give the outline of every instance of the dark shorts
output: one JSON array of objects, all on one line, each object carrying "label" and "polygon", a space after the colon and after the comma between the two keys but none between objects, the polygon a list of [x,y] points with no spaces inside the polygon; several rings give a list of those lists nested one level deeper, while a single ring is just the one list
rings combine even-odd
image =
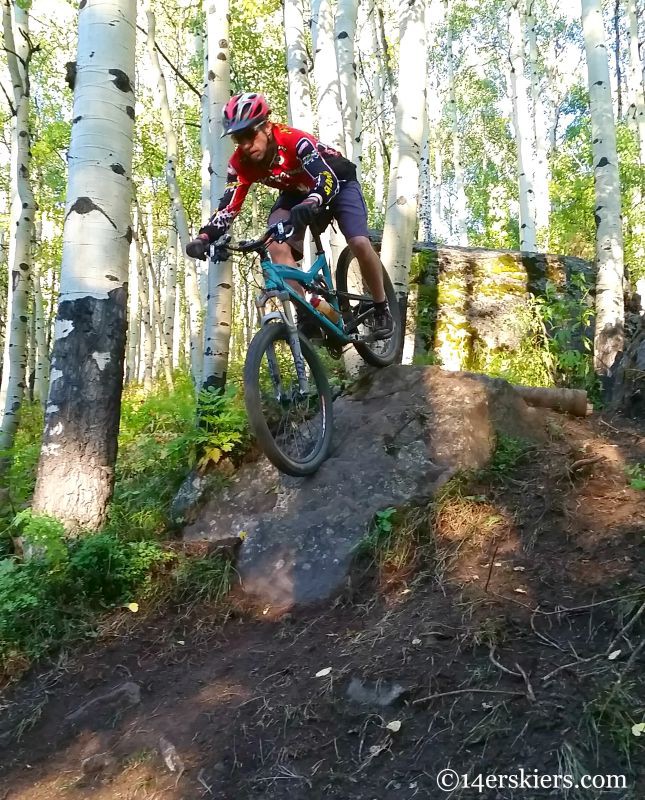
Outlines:
[{"label": "dark shorts", "polygon": [[[346,240],[359,236],[369,237],[367,222],[367,209],[359,183],[355,181],[342,182],[340,190],[325,210],[318,215],[316,228],[320,230],[325,228],[333,218],[337,220],[340,230]],[[306,194],[282,192],[273,206],[269,214],[268,223],[272,224],[288,217],[287,212],[295,205],[303,201]],[[289,240],[289,244],[296,253],[302,254],[303,250],[304,228],[296,230]]]}]

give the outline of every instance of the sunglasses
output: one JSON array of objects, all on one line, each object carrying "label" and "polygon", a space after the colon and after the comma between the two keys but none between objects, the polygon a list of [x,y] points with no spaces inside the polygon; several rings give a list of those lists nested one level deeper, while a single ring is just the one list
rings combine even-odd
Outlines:
[{"label": "sunglasses", "polygon": [[256,137],[261,127],[256,127],[232,134],[231,138],[235,144],[243,144],[252,142]]}]

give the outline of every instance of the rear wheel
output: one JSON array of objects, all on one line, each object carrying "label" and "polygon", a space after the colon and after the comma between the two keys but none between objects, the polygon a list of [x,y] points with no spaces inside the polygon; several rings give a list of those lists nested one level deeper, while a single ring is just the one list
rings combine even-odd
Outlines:
[{"label": "rear wheel", "polygon": [[260,447],[272,463],[281,471],[293,476],[304,476],[314,473],[326,458],[331,445],[332,427],[332,397],[325,369],[314,349],[306,338],[300,334],[299,339],[309,389],[304,395],[300,390],[295,360],[289,340],[287,326],[283,323],[269,323],[257,332],[248,349],[244,369],[244,394],[250,427]]},{"label": "rear wheel", "polygon": [[[346,313],[351,311],[355,316],[368,309],[373,302],[370,290],[362,276],[358,261],[347,246],[339,257],[336,272],[336,288],[339,293],[349,293],[363,299],[347,299],[340,295],[341,310]],[[394,324],[394,330],[390,339],[354,343],[354,347],[365,362],[373,366],[384,367],[395,362],[400,351],[401,329],[398,301],[389,277],[383,267],[384,289]],[[371,333],[373,316],[369,315],[356,331],[362,336],[367,336]]]}]

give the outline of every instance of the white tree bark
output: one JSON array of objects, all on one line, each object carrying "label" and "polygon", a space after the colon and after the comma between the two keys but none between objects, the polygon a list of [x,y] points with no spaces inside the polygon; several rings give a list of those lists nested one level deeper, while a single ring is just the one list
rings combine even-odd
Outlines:
[{"label": "white tree bark", "polygon": [[149,208],[148,218],[150,231],[148,235],[143,225],[142,216],[139,210],[139,237],[145,245],[142,254],[144,269],[147,273],[149,305],[150,309],[150,325],[153,344],[152,350],[153,378],[157,376],[155,367],[159,364],[154,357],[154,353],[159,352],[161,357],[161,362],[168,388],[172,390],[173,384],[171,365],[171,350],[168,346],[163,327],[163,319],[161,311],[161,302],[159,286],[154,266],[152,243],[152,207]]},{"label": "white tree bark", "polygon": [[623,288],[624,274],[619,172],[607,53],[602,15],[601,0],[582,0],[582,21],[587,63],[592,130],[592,147],[595,183],[596,253],[597,269],[594,359],[596,372],[609,382],[614,374],[617,357],[622,350],[624,341],[624,315]]},{"label": "white tree bark", "polygon": [[418,215],[418,237],[419,241],[427,242],[431,240],[432,236],[432,192],[430,162],[431,152],[428,131],[428,122],[426,113],[424,123],[424,134],[422,140],[422,151],[420,161],[420,181]]},{"label": "white tree bark", "polygon": [[445,191],[443,181],[443,161],[440,144],[440,141],[435,141],[434,146],[433,158],[431,166],[433,179],[433,186],[432,201],[433,207],[432,214],[432,218],[434,222],[434,236],[436,241],[441,242],[447,241],[448,237],[445,224],[444,215],[444,197]]},{"label": "white tree bark", "polygon": [[144,289],[146,301],[145,332],[145,353],[143,383],[144,390],[147,394],[152,391],[154,380],[154,370],[156,361],[155,310],[153,288],[146,258],[140,240],[138,240],[139,252],[139,280]]},{"label": "white tree bark", "polygon": [[182,358],[184,338],[184,333],[185,327],[182,312],[181,289],[182,283],[179,281],[178,290],[175,296],[174,329],[172,357],[173,369],[179,369],[182,362]]},{"label": "white tree bark", "polygon": [[[230,137],[221,138],[221,121],[223,108],[230,98],[230,82],[228,0],[220,0],[220,2],[207,4],[208,73],[209,81],[211,180],[211,207],[215,209],[225,189],[228,160],[230,155]],[[231,261],[220,262],[209,259],[208,272],[208,298],[204,334],[204,363],[201,387],[221,390],[225,387],[229,358],[231,331],[233,274]]]},{"label": "white tree bark", "polygon": [[[209,92],[207,34],[198,38],[196,49],[201,53],[203,64],[203,82],[201,99],[200,134],[200,143],[202,152],[201,167],[201,215],[202,221],[208,220],[211,214],[211,198],[210,149],[211,142],[210,125],[210,103]],[[173,228],[176,225],[173,220]]]},{"label": "white tree bark", "polygon": [[417,216],[419,184],[419,164],[424,126],[425,106],[424,81],[419,81],[417,76],[426,74],[425,3],[421,0],[412,0],[400,6],[399,33],[398,101],[396,107],[395,144],[390,173],[390,185],[381,252],[381,259],[392,280],[401,308],[404,313],[408,289],[408,276]]},{"label": "white tree bark", "polygon": [[529,108],[528,82],[525,75],[522,30],[519,5],[520,0],[510,0],[508,10],[508,22],[510,45],[510,60],[511,64],[510,75],[515,135],[517,152],[520,216],[519,224],[520,230],[520,250],[533,252],[537,250],[536,236],[534,174],[532,143],[532,123]]},{"label": "white tree bark", "polygon": [[[183,254],[190,239],[188,223],[177,180],[176,169],[178,148],[176,134],[172,122],[165,78],[160,64],[158,52],[155,45],[156,23],[150,0],[145,0],[145,5],[148,29],[146,43],[153,71],[156,76],[160,116],[163,124],[166,142],[166,178]],[[191,336],[191,370],[195,384],[199,385],[202,366],[202,342],[201,309],[202,305],[199,287],[199,282],[194,260],[185,257],[185,271],[186,293],[189,311]]]},{"label": "white tree bark", "polygon": [[[8,275],[9,273],[7,269],[8,261],[8,232],[4,230],[0,230],[0,272],[4,273],[6,269]],[[0,353],[4,353],[5,331],[6,320],[3,315],[0,315]],[[5,308],[5,313],[8,309],[8,302]],[[7,300],[9,299],[9,295],[7,293]],[[4,408],[2,404],[0,408]]]},{"label": "white tree bark", "polygon": [[317,113],[319,137],[322,142],[337,149],[346,155],[345,133],[341,108],[341,100],[338,67],[335,47],[333,18],[330,0],[312,0],[312,38],[314,53],[314,77],[317,89]]},{"label": "white tree bark", "polygon": [[177,292],[177,232],[175,224],[174,216],[171,211],[168,228],[167,253],[167,260],[165,284],[164,319],[163,329],[167,348],[170,353],[174,353],[174,339],[176,335],[175,326],[175,300]]},{"label": "white tree bark", "polygon": [[625,0],[625,9],[629,27],[629,66],[627,74],[628,80],[629,103],[627,111],[627,118],[630,123],[638,131],[640,150],[640,164],[645,166],[645,90],[643,78],[645,67],[645,41],[642,45],[644,52],[642,63],[639,51],[639,33],[636,0]]},{"label": "white tree bark", "polygon": [[44,406],[47,398],[49,379],[49,357],[47,346],[46,326],[40,275],[39,270],[34,270],[34,293],[33,297],[34,305],[35,338],[36,348],[34,388],[34,399]]},{"label": "white tree bark", "polygon": [[354,153],[358,131],[358,106],[360,101],[357,95],[357,76],[355,60],[355,44],[356,24],[358,9],[358,0],[338,0],[335,24],[335,38],[339,80],[341,106],[345,139],[345,150],[347,157],[356,164],[358,163],[358,153]]},{"label": "white tree bark", "polygon": [[[141,322],[140,312],[143,313],[144,309],[140,308],[139,297],[139,285],[137,263],[137,243],[133,237],[130,244],[129,255],[128,302],[128,327],[127,350],[125,378],[126,383],[137,381],[137,352],[139,347]],[[136,231],[136,222],[132,222],[132,228]]]},{"label": "white tree bark", "polygon": [[13,88],[13,101],[11,126],[9,243],[8,264],[8,295],[2,378],[0,386],[0,450],[9,449],[13,443],[18,424],[20,408],[24,393],[27,352],[27,322],[29,286],[32,263],[31,246],[35,205],[30,179],[30,140],[29,117],[30,90],[28,69],[31,56],[27,11],[17,4],[4,0],[3,9],[3,35],[9,72]]},{"label": "white tree bark", "polygon": [[534,180],[535,202],[536,235],[541,244],[545,245],[547,240],[551,207],[549,193],[549,184],[550,174],[546,136],[547,124],[545,111],[541,96],[538,68],[538,52],[536,31],[537,21],[535,14],[536,0],[526,0],[527,6],[526,22],[525,26],[529,57],[530,85],[531,89],[533,134],[535,151],[535,175]]},{"label": "white tree bark", "polygon": [[114,480],[127,319],[128,252],[132,235],[130,220],[131,178],[134,118],[135,0],[90,0],[80,5],[72,127],[60,290],[45,427],[33,503],[33,510],[60,518],[68,528],[99,529],[105,520]]},{"label": "white tree bark", "polygon": [[[202,153],[201,164],[201,219],[204,223],[211,215],[211,154],[210,105],[209,90],[207,34],[196,37],[196,52],[201,56],[203,64],[204,78],[201,100],[200,131],[200,144]],[[202,308],[206,309],[208,293],[208,262],[198,261],[196,265],[198,275],[199,287]]]},{"label": "white tree bark", "polygon": [[385,168],[386,164],[386,157],[383,139],[383,115],[385,77],[383,64],[384,54],[379,59],[378,28],[377,11],[373,2],[370,12],[371,22],[371,30],[372,52],[376,60],[372,73],[372,89],[374,100],[374,114],[378,115],[376,119],[375,150],[375,182],[374,186],[376,211],[380,215],[384,215],[386,206]]},{"label": "white tree bark", "polygon": [[306,47],[304,14],[303,9],[303,0],[284,0],[283,12],[289,93],[288,104],[288,116],[290,125],[298,129],[309,131],[313,131],[313,116]]},{"label": "white tree bark", "polygon": [[456,244],[462,246],[468,246],[467,223],[467,201],[464,188],[463,169],[461,158],[461,135],[457,110],[454,73],[454,41],[451,18],[452,6],[452,0],[446,0],[447,36],[446,50],[448,62],[448,101],[447,106],[449,119],[451,123],[455,197],[454,210],[454,229],[456,229]]}]

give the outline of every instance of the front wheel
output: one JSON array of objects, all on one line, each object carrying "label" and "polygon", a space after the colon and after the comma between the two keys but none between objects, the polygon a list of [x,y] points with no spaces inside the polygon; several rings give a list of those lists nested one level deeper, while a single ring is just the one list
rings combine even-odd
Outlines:
[{"label": "front wheel", "polygon": [[293,476],[304,476],[314,473],[326,458],[331,445],[332,427],[332,397],[327,377],[322,363],[308,340],[299,334],[300,348],[304,362],[303,366],[308,383],[308,392],[302,392],[299,384],[295,358],[291,348],[287,326],[283,323],[268,323],[256,333],[248,349],[243,374],[245,402],[251,430],[263,452],[280,471]]},{"label": "front wheel", "polygon": [[[347,246],[339,257],[336,272],[336,287],[340,297],[341,308],[344,313],[353,312],[355,316],[367,308],[373,302],[369,288],[362,275],[358,261]],[[400,353],[401,331],[400,311],[397,298],[389,276],[383,267],[383,280],[385,293],[394,323],[394,331],[389,339],[352,343],[364,362],[377,367],[384,367],[394,363]],[[360,335],[368,337],[371,332],[370,317],[367,317],[357,330]],[[341,293],[349,293],[355,297],[347,299]]]}]

